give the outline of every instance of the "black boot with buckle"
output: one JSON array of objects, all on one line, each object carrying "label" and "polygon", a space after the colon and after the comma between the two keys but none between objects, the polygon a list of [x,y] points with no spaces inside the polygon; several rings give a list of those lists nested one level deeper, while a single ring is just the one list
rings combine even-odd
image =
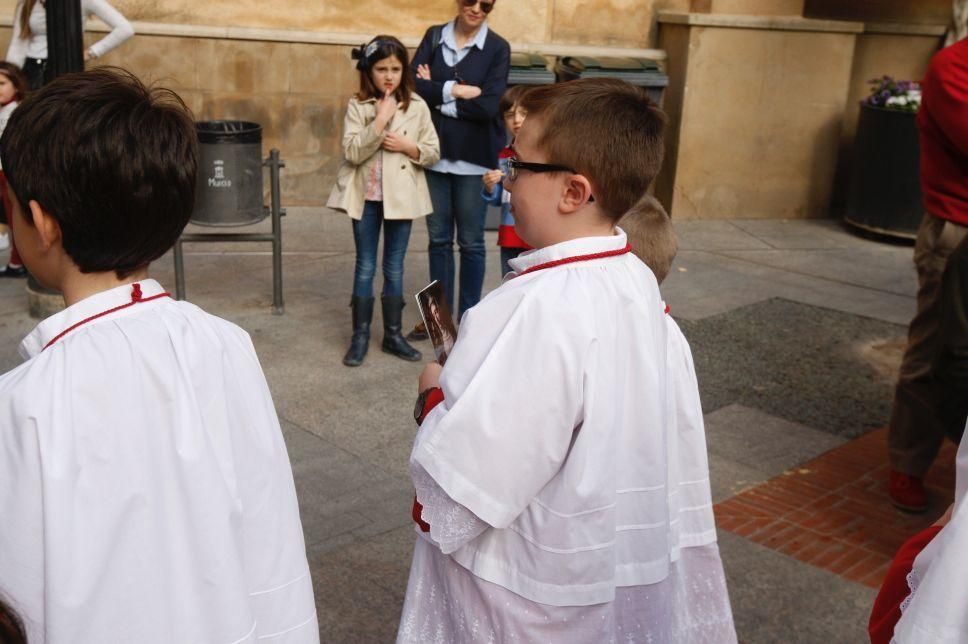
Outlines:
[{"label": "black boot with buckle", "polygon": [[382,344],[382,350],[408,361],[419,361],[423,358],[421,352],[409,345],[402,335],[402,310],[404,306],[403,296],[383,296],[381,300],[385,335]]},{"label": "black boot with buckle", "polygon": [[370,338],[370,331],[375,298],[352,297],[350,306],[352,310],[353,334],[350,346],[343,360],[343,364],[347,366],[357,366],[361,365],[367,352]]}]

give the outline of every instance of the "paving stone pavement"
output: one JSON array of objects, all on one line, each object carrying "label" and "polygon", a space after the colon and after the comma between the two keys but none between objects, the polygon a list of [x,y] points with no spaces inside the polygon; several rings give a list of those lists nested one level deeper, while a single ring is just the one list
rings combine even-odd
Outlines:
[{"label": "paving stone pavement", "polygon": [[[852,235],[836,221],[677,221],[682,250],[662,293],[693,346],[704,404],[715,501],[723,504],[886,423],[891,393],[891,358],[871,365],[869,347],[901,340],[914,309],[916,283],[910,247]],[[412,492],[406,465],[415,428],[411,413],[420,366],[379,352],[380,320],[375,314],[375,344],[362,367],[350,370],[340,363],[351,333],[348,307],[354,257],[350,224],[346,217],[325,209],[291,208],[284,222],[285,315],[271,315],[271,259],[268,248],[250,244],[194,244],[185,246],[188,298],[213,313],[234,321],[251,333],[276,402],[293,465],[312,570],[323,642],[393,642],[406,584],[413,539],[409,515]],[[720,542],[741,642],[862,642],[874,590],[725,529]],[[4,280],[0,287],[0,368],[18,365],[17,342],[32,328],[20,280]],[[414,224],[406,265],[405,290],[413,294],[427,282],[426,228],[420,221]],[[487,290],[499,285],[499,260],[494,233],[488,233]],[[166,255],[153,266],[153,276],[173,287],[172,259]],[[419,316],[412,305],[404,311],[404,325],[412,325]],[[268,229],[266,222],[239,231]]]}]

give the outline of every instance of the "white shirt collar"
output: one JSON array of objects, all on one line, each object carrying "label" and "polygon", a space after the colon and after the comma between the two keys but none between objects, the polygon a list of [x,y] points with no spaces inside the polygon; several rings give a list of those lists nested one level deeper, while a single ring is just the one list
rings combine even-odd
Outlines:
[{"label": "white shirt collar", "polygon": [[[455,38],[455,21],[449,21],[443,28],[441,35],[441,42],[450,48],[453,52],[459,52],[460,50],[457,46]],[[489,31],[486,19],[482,24],[474,40],[466,44],[464,48],[468,49],[475,46],[482,50]]]},{"label": "white shirt collar", "polygon": [[620,228],[616,227],[614,236],[587,237],[570,240],[542,248],[528,251],[509,261],[509,265],[512,270],[511,276],[515,276],[537,265],[577,256],[613,251],[624,248],[628,244],[626,233]]},{"label": "white shirt collar", "polygon": [[[27,360],[39,354],[50,341],[72,326],[86,319],[132,301],[133,284],[140,284],[142,300],[164,293],[164,289],[156,280],[146,279],[130,284],[122,285],[109,290],[94,294],[47,318],[37,325],[31,333],[24,338],[19,347],[20,356]],[[106,319],[112,319],[132,311],[136,307],[131,307],[89,322],[93,324]]]}]

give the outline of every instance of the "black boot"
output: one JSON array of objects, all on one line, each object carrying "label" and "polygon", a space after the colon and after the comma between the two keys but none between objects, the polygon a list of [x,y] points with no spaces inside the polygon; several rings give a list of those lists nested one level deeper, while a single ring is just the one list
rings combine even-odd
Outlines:
[{"label": "black boot", "polygon": [[350,346],[343,360],[343,364],[347,366],[360,366],[367,352],[370,336],[370,332],[374,303],[374,298],[352,297],[350,306],[352,310],[353,334]]},{"label": "black boot", "polygon": [[383,351],[409,361],[418,361],[422,360],[422,354],[407,343],[401,333],[402,329],[402,310],[404,306],[404,301],[402,297],[385,297],[381,298],[384,327],[385,332],[382,347]]}]

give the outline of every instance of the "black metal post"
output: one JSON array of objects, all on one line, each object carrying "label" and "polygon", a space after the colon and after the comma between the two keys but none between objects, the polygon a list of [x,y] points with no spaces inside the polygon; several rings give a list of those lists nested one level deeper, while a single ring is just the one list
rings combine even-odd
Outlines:
[{"label": "black metal post", "polygon": [[273,246],[273,289],[274,295],[273,314],[280,315],[284,313],[283,287],[282,246],[281,218],[285,213],[281,206],[280,170],[285,166],[285,162],[280,159],[280,150],[273,148],[268,159],[265,163],[270,169],[270,188]]},{"label": "black metal post", "polygon": [[46,9],[48,56],[45,81],[48,82],[63,74],[84,70],[83,50],[83,18],[81,10],[81,0],[47,0],[45,5]]},{"label": "black metal post", "polygon": [[[84,70],[83,49],[83,18],[81,10],[81,0],[47,0],[45,4],[48,48],[48,56],[44,82],[46,83],[63,74]],[[42,287],[31,274],[28,279],[28,287],[35,292],[45,294],[57,294],[57,291]]]}]

